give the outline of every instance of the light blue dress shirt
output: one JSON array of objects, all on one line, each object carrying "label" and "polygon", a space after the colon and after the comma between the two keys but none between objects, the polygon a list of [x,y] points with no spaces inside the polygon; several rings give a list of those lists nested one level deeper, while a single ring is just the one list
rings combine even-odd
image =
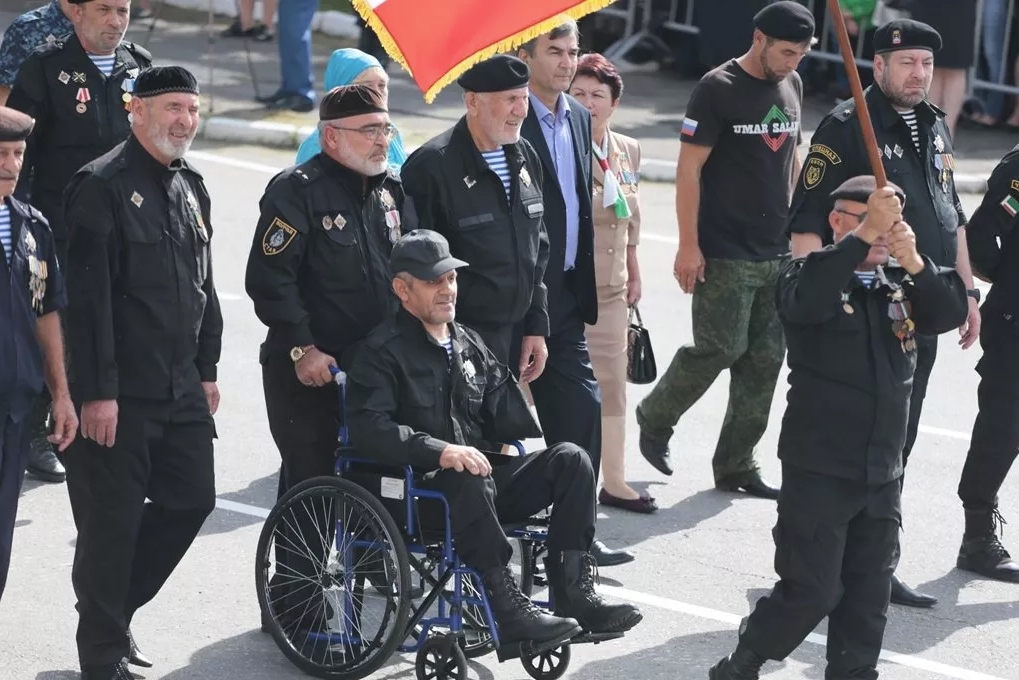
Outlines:
[{"label": "light blue dress shirt", "polygon": [[[580,201],[577,192],[577,171],[573,137],[569,118],[572,111],[563,93],[559,95],[555,113],[551,112],[535,95],[530,93],[530,104],[539,120],[548,150],[556,170],[557,177],[566,208],[566,246],[564,268],[567,272],[574,268],[578,247]],[[546,230],[551,227],[546,223]]]}]

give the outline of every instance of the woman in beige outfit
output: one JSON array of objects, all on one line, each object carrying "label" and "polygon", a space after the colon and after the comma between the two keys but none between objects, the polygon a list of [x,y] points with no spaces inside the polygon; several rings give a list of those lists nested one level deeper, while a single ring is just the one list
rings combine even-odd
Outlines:
[{"label": "woman in beige outfit", "polygon": [[639,237],[640,218],[637,190],[640,148],[636,140],[609,130],[609,122],[619,102],[623,87],[622,79],[613,65],[599,54],[588,54],[580,60],[570,94],[588,109],[592,116],[593,160],[593,203],[595,267],[599,309],[597,325],[585,327],[590,357],[602,394],[602,440],[601,463],[603,486],[599,494],[599,503],[647,514],[658,509],[655,500],[632,489],[625,481],[625,435],[628,308],[641,298],[641,282],[636,253]]}]

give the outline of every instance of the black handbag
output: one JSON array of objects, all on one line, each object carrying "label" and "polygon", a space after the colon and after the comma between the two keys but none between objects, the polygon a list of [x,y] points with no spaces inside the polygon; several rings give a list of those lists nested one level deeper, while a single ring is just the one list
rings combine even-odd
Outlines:
[{"label": "black handbag", "polygon": [[649,333],[643,325],[639,311],[635,304],[629,307],[629,320],[627,334],[627,380],[631,383],[640,385],[652,383],[657,378],[657,368]]}]

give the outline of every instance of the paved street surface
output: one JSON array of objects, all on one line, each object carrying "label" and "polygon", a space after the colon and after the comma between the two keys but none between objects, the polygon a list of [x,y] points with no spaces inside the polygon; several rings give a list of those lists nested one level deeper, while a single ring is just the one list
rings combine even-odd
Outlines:
[{"label": "paved street surface", "polygon": [[[158,665],[138,675],[148,680],[295,680],[303,676],[281,656],[268,636],[260,633],[254,586],[254,551],[263,516],[274,500],[278,459],[265,422],[257,351],[264,332],[243,292],[243,269],[257,215],[257,201],[272,169],[288,163],[290,154],[253,148],[199,145],[191,158],[205,174],[213,199],[217,277],[226,323],[221,377],[222,405],[218,416],[217,471],[220,506],[161,595],[138,615],[133,627],[139,643]],[[576,647],[568,677],[586,680],[614,680],[628,676],[645,680],[705,679],[707,668],[732,647],[739,619],[772,583],[774,503],[713,491],[709,463],[725,408],[727,378],[723,376],[686,418],[673,441],[679,470],[671,480],[659,476],[638,455],[632,415],[628,448],[630,480],[656,494],[662,509],[655,517],[639,517],[612,510],[601,514],[598,535],[612,546],[631,546],[640,556],[634,564],[601,570],[606,593],[640,603],[646,620],[625,639],[600,646]],[[977,349],[962,353],[952,334],[944,337],[906,490],[903,577],[942,599],[937,608],[924,612],[891,608],[881,676],[890,680],[1019,678],[1014,642],[1019,632],[1018,586],[975,580],[953,568],[963,522],[955,491],[975,413]],[[0,617],[0,680],[76,680],[74,600],[69,579],[74,537],[65,488],[27,481],[22,499],[11,574]],[[663,371],[676,346],[690,338],[690,299],[679,292],[670,273],[675,244],[672,190],[661,184],[643,188],[644,238],[640,251],[645,293],[642,309]],[[807,643],[784,664],[768,664],[767,679],[823,678],[823,647]],[[784,394],[783,376],[759,459],[768,477],[777,481],[780,473],[774,453]],[[526,679],[518,661],[500,665],[487,656],[471,666],[471,677],[486,680]],[[1003,490],[1002,512],[1009,518],[1019,518],[1019,486],[1013,478]],[[413,678],[412,666],[398,656],[375,678]],[[1019,551],[1019,536],[1008,530],[1004,539]],[[647,390],[630,386],[631,404]]]}]

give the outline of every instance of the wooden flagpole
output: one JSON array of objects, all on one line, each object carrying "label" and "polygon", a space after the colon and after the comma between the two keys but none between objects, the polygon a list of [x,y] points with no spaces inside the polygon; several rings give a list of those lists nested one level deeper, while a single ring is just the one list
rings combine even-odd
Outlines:
[{"label": "wooden flagpole", "polygon": [[886,186],[887,180],[870,115],[865,101],[864,94],[844,18],[840,7],[839,0],[827,0],[828,10],[832,17],[844,64],[849,80],[856,107],[857,116],[862,130],[864,142],[878,189]]}]

